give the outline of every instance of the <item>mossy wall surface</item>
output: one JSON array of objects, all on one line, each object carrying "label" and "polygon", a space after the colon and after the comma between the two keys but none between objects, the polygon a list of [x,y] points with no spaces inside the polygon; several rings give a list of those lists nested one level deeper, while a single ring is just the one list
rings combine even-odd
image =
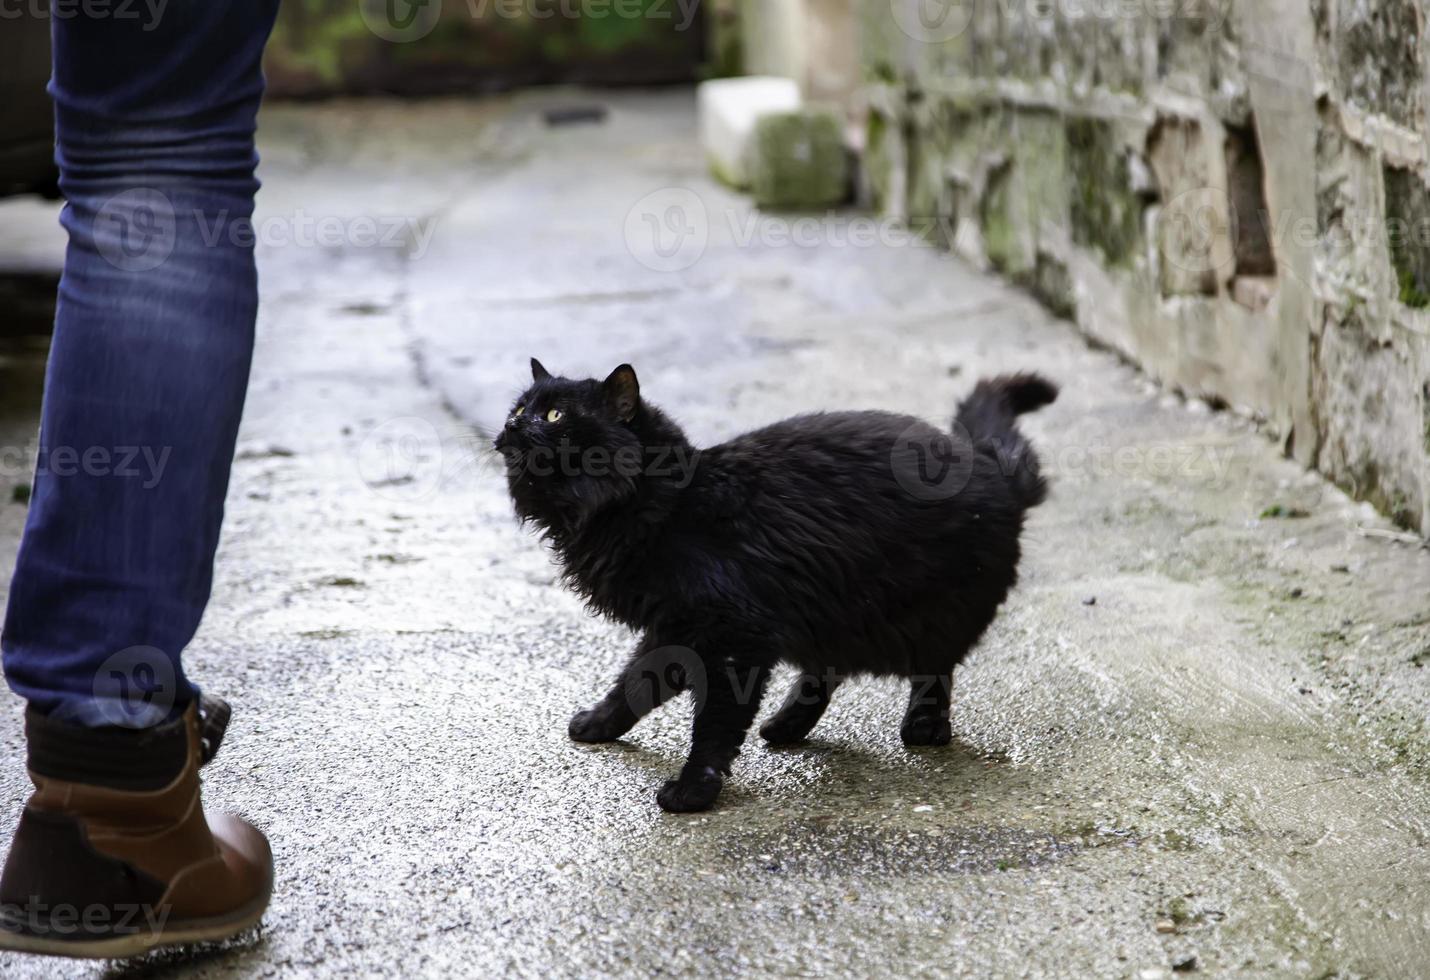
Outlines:
[{"label": "mossy wall surface", "polygon": [[1072,237],[1075,244],[1099,249],[1107,264],[1125,265],[1139,247],[1141,205],[1132,190],[1128,158],[1111,124],[1102,120],[1074,117],[1065,124],[1068,170],[1072,190],[1070,215]]},{"label": "mossy wall surface", "polygon": [[756,122],[750,165],[750,190],[753,198],[760,207],[795,210],[830,207],[846,199],[848,185],[846,152],[841,121],[834,113],[820,110],[802,110],[793,112],[767,114]]},{"label": "mossy wall surface", "polygon": [[1020,282],[1099,342],[1114,346],[1167,386],[1259,417],[1291,456],[1320,470],[1403,525],[1430,532],[1430,131],[1426,102],[1430,0],[1181,0],[1175,3],[1074,4],[975,0],[956,6],[958,20],[917,21],[918,0],[864,0],[859,10],[863,68],[872,118],[867,182],[887,212],[958,229],[946,244]]},{"label": "mossy wall surface", "polygon": [[[264,61],[272,96],[307,97],[338,94],[429,94],[500,90],[521,85],[563,81],[608,84],[645,84],[693,80],[707,70],[728,72],[738,65],[739,49],[729,45],[731,5],[678,3],[673,0],[520,0],[312,0],[285,0]],[[706,44],[712,27],[708,18],[716,21],[719,51]]]},{"label": "mossy wall surface", "polygon": [[1430,193],[1417,175],[1404,169],[1386,168],[1384,172],[1386,203],[1386,238],[1399,289],[1398,297],[1402,304],[1418,309],[1430,306]]}]

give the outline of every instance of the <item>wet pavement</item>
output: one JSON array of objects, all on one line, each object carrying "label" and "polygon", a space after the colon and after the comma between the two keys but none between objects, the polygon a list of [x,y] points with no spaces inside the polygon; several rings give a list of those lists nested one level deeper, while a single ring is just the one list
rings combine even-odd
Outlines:
[{"label": "wet pavement", "polygon": [[[279,887],[262,932],[218,948],[160,955],[129,967],[0,958],[5,977],[708,974],[1054,976],[1414,976],[1430,958],[1430,775],[1424,719],[1430,688],[1430,553],[1395,539],[1387,522],[1283,458],[1252,423],[1160,391],[1011,288],[866,217],[761,216],[703,176],[689,93],[597,95],[552,90],[512,100],[269,108],[264,115],[260,343],[233,481],[213,605],[188,658],[194,676],[235,703],[235,721],[204,788],[210,806],[245,812],[273,839]],[[529,355],[566,374],[602,374],[629,359],[645,391],[703,443],[801,410],[881,407],[943,420],[980,374],[1033,367],[1061,381],[1064,397],[1026,425],[1054,476],[1054,495],[1029,521],[1022,584],[957,680],[952,746],[909,751],[897,737],[905,694],[893,682],[845,686],[806,747],[774,750],[752,737],[716,810],[692,817],[661,814],[653,794],[683,758],[690,706],[674,704],[610,747],[569,743],[567,717],[602,693],[633,640],[561,591],[548,556],[514,521],[485,434],[523,383]],[[12,346],[0,363],[6,441],[32,440],[38,355]],[[0,709],[0,824],[12,826],[24,797],[20,704]],[[546,128],[542,108],[597,100],[612,109],[605,124]],[[11,562],[24,509],[0,486],[0,549]]]}]

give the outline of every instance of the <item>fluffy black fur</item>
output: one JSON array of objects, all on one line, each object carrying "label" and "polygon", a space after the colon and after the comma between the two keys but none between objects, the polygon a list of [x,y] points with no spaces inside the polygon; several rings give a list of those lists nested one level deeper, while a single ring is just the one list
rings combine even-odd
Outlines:
[{"label": "fluffy black fur", "polygon": [[983,380],[959,407],[951,433],[906,416],[873,411],[798,416],[699,451],[664,413],[641,399],[635,371],[623,364],[604,381],[555,378],[533,359],[533,383],[516,404],[495,446],[506,457],[510,491],[519,517],[540,527],[556,552],[566,580],[595,610],[642,633],[637,651],[608,696],[570,721],[570,737],[587,743],[619,739],[649,711],[684,688],[694,691],[697,707],[688,762],[657,794],[666,811],[697,811],[711,806],[754,718],[771,668],[781,660],[797,665],[803,674],[760,734],[776,745],[799,742],[814,728],[838,685],[852,674],[896,675],[910,679],[911,692],[900,734],[909,745],[941,745],[950,741],[951,672],[980,638],[1016,580],[1024,513],[1047,495],[1036,456],[1016,427],[1016,417],[1054,401],[1058,389],[1040,376],[1023,374]]}]

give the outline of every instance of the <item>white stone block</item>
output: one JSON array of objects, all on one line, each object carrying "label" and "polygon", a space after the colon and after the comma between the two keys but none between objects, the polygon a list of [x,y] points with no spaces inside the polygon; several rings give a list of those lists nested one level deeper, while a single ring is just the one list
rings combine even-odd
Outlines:
[{"label": "white stone block", "polygon": [[708,80],[698,87],[697,94],[700,140],[710,166],[718,178],[737,188],[747,187],[749,182],[747,159],[757,120],[767,113],[792,111],[800,107],[801,97],[797,83],[793,79],[769,76]]}]

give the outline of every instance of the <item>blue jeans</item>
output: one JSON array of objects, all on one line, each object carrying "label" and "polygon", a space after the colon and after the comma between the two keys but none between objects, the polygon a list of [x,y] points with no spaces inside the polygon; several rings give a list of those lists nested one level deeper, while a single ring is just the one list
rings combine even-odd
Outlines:
[{"label": "blue jeans", "polygon": [[37,708],[85,724],[153,725],[181,710],[195,695],[179,657],[197,629],[211,590],[212,566],[252,355],[258,289],[250,236],[233,232],[250,225],[256,182],[255,120],[263,89],[261,54],[276,15],[277,0],[170,0],[155,17],[140,3],[134,15],[53,17],[53,77],[60,186],[68,202],[60,219],[69,237],[46,378],[37,472],[3,630],[4,671],[10,687]]}]

